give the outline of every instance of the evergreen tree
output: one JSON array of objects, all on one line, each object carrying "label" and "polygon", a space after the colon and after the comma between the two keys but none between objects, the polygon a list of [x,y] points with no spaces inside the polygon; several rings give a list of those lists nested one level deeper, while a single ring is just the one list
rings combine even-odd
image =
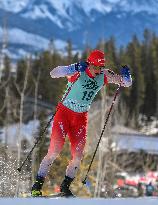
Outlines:
[{"label": "evergreen tree", "polygon": [[27,67],[27,63],[26,59],[21,59],[17,62],[17,66],[16,71],[17,69],[16,76],[16,82],[20,89],[23,85],[25,76],[25,75]]},{"label": "evergreen tree", "polygon": [[[154,95],[152,100],[154,101],[153,103],[153,107],[154,107],[152,115],[154,115],[157,119],[158,117],[158,39],[155,35],[154,33],[151,44],[152,59],[153,63],[152,62],[153,74],[152,88],[151,89],[153,90],[153,94],[155,94],[155,96]],[[155,90],[155,93],[154,92]]]},{"label": "evergreen tree", "polygon": [[11,63],[10,58],[6,55],[5,54],[4,61],[4,68],[2,72],[2,83],[4,80],[4,82],[8,80],[9,80],[11,73]]},{"label": "evergreen tree", "polygon": [[[41,67],[41,76],[39,84],[39,93],[41,97],[42,100],[45,101],[49,102],[53,104],[57,104],[61,98],[62,94],[63,94],[63,90],[65,86],[65,80],[64,78],[56,79],[52,79],[50,75],[50,71],[57,66],[53,63],[53,59],[49,52],[45,52],[40,56],[39,63]],[[53,54],[55,60],[57,57],[57,55]],[[59,65],[63,64],[62,63],[61,61]]]},{"label": "evergreen tree", "polygon": [[145,29],[144,36],[144,41],[142,47],[142,71],[144,75],[145,85],[144,97],[144,101],[141,112],[144,114],[150,119],[151,116],[154,115],[155,111],[156,104],[154,98],[155,100],[156,90],[155,84],[156,80],[155,75],[153,71],[155,66],[155,62],[153,62],[154,49],[154,46],[152,50],[152,46],[151,44],[152,40],[152,36],[150,31],[146,30]]},{"label": "evergreen tree", "polygon": [[79,53],[78,52],[73,56],[72,63],[80,62],[79,61]]},{"label": "evergreen tree", "polygon": [[[11,63],[10,58],[6,55],[5,55],[3,63],[4,63],[4,67],[2,71],[2,75],[0,89],[0,96],[2,100],[0,102],[0,112],[2,112],[1,115],[0,120],[0,124],[5,124],[5,121],[7,121],[7,126],[8,124],[8,123],[12,122],[11,118],[11,114],[12,110],[11,107],[11,103],[13,103],[12,98],[13,97],[12,90],[12,85],[11,68]],[[9,120],[6,120],[7,119]]]},{"label": "evergreen tree", "polygon": [[69,40],[68,39],[66,48],[67,54],[67,59],[66,62],[68,66],[70,63],[71,65],[73,56],[72,51],[72,42]]},{"label": "evergreen tree", "polygon": [[[131,67],[132,71],[131,69],[133,80],[133,84],[131,88],[129,88],[130,90],[130,94],[128,103],[129,109],[129,113],[130,117],[128,119],[129,119],[132,117],[134,117],[134,123],[133,125],[137,127],[138,125],[138,118],[140,113],[140,109],[143,103],[144,95],[144,82],[143,75],[141,71],[141,49],[140,44],[136,36],[134,36],[132,41],[127,47],[127,64]],[[129,123],[127,119],[127,125]]]},{"label": "evergreen tree", "polygon": [[81,56],[82,61],[83,60],[87,60],[89,54],[91,50],[90,46],[88,45],[87,44],[85,50],[82,51]]},{"label": "evergreen tree", "polygon": [[103,48],[106,50],[104,50],[107,56],[105,56],[109,61],[108,65],[113,67],[113,70],[118,72],[118,69],[117,71],[119,61],[118,60],[118,56],[116,47],[115,42],[115,38],[113,37],[111,37],[110,40],[105,43],[105,47]]}]

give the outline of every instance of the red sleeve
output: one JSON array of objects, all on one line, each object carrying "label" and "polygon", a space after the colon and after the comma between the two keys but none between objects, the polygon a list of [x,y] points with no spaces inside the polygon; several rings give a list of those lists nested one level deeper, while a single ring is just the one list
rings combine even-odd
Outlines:
[{"label": "red sleeve", "polygon": [[69,82],[74,83],[72,82],[78,81],[76,80],[80,77],[80,73],[79,72],[77,73],[73,74],[75,75],[69,76],[67,77],[68,81]]},{"label": "red sleeve", "polygon": [[108,83],[107,77],[104,73],[104,85],[107,85]]}]

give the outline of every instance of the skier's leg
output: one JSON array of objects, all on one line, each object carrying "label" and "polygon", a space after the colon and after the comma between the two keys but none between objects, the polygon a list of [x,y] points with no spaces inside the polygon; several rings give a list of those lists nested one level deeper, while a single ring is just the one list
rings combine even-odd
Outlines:
[{"label": "skier's leg", "polygon": [[44,180],[47,175],[49,169],[54,160],[55,160],[61,151],[63,147],[65,140],[67,130],[66,123],[64,117],[64,113],[61,113],[61,111],[58,111],[54,119],[53,125],[52,128],[51,139],[50,144],[47,155],[45,156],[40,165],[40,168],[39,168],[35,183],[32,188],[32,196],[38,196],[42,194],[41,191],[44,181]]},{"label": "skier's leg", "polygon": [[83,153],[86,141],[86,134],[87,130],[85,126],[83,125],[77,129],[75,129],[73,130],[71,135],[69,135],[70,140],[71,144],[71,151],[72,159],[67,167],[66,174],[68,176],[71,178],[74,178],[78,169],[80,165],[81,160],[83,156]]},{"label": "skier's leg", "polygon": [[47,155],[45,156],[40,165],[40,167],[38,171],[38,175],[44,177],[46,177],[49,169],[53,162],[57,157],[60,153],[63,147],[65,140],[66,134],[64,130],[64,126],[62,122],[54,122],[53,125],[52,131],[50,144]]},{"label": "skier's leg", "polygon": [[69,187],[75,177],[77,171],[80,165],[81,160],[83,156],[83,153],[86,141],[87,125],[87,120],[83,120],[80,116],[76,121],[77,125],[74,125],[72,129],[68,131],[69,138],[71,143],[71,151],[72,159],[67,167],[65,178],[61,184],[60,189],[61,187],[61,192],[65,192],[65,196],[71,196],[73,195],[71,191],[70,192]]}]

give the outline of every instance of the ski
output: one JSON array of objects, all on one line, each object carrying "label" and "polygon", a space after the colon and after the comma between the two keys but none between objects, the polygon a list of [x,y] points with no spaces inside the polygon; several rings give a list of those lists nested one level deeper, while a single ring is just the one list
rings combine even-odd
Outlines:
[{"label": "ski", "polygon": [[76,196],[74,195],[65,195],[65,194],[61,192],[62,193],[57,193],[43,196],[41,197],[48,198],[76,198]]}]

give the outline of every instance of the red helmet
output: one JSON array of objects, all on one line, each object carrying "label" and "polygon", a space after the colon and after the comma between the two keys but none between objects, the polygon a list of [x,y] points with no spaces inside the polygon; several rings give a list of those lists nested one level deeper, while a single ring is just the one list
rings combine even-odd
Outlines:
[{"label": "red helmet", "polygon": [[88,63],[89,63],[95,66],[105,66],[105,59],[104,54],[105,56],[104,52],[103,52],[99,50],[93,50],[90,54],[88,58],[87,59]]}]

